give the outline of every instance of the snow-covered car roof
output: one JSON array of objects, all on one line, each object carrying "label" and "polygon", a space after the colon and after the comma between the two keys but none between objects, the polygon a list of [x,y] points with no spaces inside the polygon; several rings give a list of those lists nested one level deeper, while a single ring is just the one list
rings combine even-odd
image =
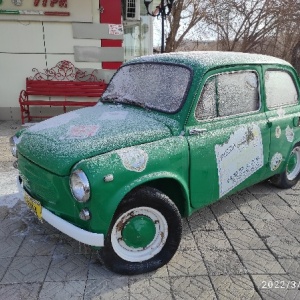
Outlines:
[{"label": "snow-covered car roof", "polygon": [[189,66],[193,69],[195,68],[209,69],[217,67],[228,66],[232,65],[271,64],[283,65],[287,66],[291,66],[287,61],[274,57],[266,55],[250,53],[235,52],[213,51],[192,51],[190,52],[177,52],[160,54],[145,56],[132,60],[127,63],[151,62],[170,63],[176,63],[183,64]]}]

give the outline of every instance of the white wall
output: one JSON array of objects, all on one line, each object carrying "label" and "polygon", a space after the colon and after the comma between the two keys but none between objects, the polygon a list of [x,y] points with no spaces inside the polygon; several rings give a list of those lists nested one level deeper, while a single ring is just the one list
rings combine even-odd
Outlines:
[{"label": "white wall", "polygon": [[[41,71],[46,68],[54,67],[56,63],[62,60],[69,60],[78,68],[84,68],[101,69],[101,63],[74,62],[74,46],[101,46],[101,40],[83,39],[73,39],[72,22],[18,21],[9,21],[1,19],[0,22],[0,120],[15,119],[20,119],[19,106],[18,100],[20,91],[25,88],[25,78],[34,75],[33,68],[36,68]],[[99,0],[92,0],[92,9],[91,13],[93,22],[99,23]],[[84,0],[80,5],[84,6]]]},{"label": "white wall", "polygon": [[[107,82],[116,70],[102,70],[102,66],[101,62],[88,62],[88,56],[84,63],[80,59],[75,62],[74,53],[74,46],[83,46],[88,50],[94,47],[101,47],[101,38],[93,39],[92,37],[78,38],[73,38],[74,30],[71,20],[57,17],[56,21],[49,21],[50,16],[46,18],[40,17],[41,21],[34,21],[36,16],[15,16],[4,15],[0,14],[0,120],[20,120],[19,95],[21,90],[25,89],[26,78],[34,76],[33,67],[42,72],[45,68],[53,68],[60,60],[67,60],[73,63],[77,68],[84,69],[98,69],[100,78]],[[89,22],[100,24],[99,0],[69,0],[72,5],[72,9],[71,17],[76,14],[75,23],[81,22],[81,17],[80,12],[82,11]],[[144,6],[141,0],[141,4],[143,19],[143,24],[148,26],[148,30],[141,33],[144,34],[143,44],[140,45],[143,51],[136,55],[141,55],[152,53],[152,18],[145,16]],[[4,1],[0,7],[0,9],[8,8],[12,5],[12,1]],[[96,32],[102,34],[100,30],[105,30],[105,28],[96,26]],[[109,39],[123,39],[123,35],[121,36],[109,37]],[[103,61],[109,61],[103,50]],[[40,110],[38,114],[44,114],[40,107],[35,110]],[[22,5],[29,5],[29,2],[24,1]],[[129,49],[133,42],[129,40]],[[59,108],[51,108],[53,112]],[[87,11],[90,11],[90,15],[87,15]],[[118,50],[122,53],[122,47]],[[40,6],[36,9],[43,9]],[[6,20],[9,18],[13,20]]]}]

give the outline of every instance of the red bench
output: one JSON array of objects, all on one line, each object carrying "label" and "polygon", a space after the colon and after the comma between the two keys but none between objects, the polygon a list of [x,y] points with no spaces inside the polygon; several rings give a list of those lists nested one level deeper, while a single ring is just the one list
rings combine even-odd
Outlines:
[{"label": "red bench", "polygon": [[[26,78],[26,90],[22,90],[19,97],[22,125],[26,120],[30,121],[34,118],[48,118],[52,116],[35,115],[31,115],[30,110],[30,106],[39,106],[62,107],[64,112],[66,112],[66,107],[82,107],[95,105],[98,99],[96,99],[89,101],[82,99],[69,100],[70,97],[79,97],[83,98],[88,97],[92,97],[99,98],[105,90],[107,85],[104,81],[99,81],[95,75],[96,69],[90,75],[74,67],[73,64],[67,61],[61,61],[53,68],[47,69],[42,73],[34,69],[37,73],[34,77]],[[45,96],[49,99],[30,99],[29,96]],[[54,100],[50,99],[55,96]]]}]

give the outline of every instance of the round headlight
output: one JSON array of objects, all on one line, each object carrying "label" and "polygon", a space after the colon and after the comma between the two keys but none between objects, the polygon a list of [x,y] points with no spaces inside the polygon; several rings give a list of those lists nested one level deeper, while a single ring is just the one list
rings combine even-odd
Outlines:
[{"label": "round headlight", "polygon": [[90,187],[88,179],[84,172],[81,170],[76,170],[71,174],[70,181],[70,185],[71,191],[73,195],[78,202],[85,202],[89,200],[90,196]]}]

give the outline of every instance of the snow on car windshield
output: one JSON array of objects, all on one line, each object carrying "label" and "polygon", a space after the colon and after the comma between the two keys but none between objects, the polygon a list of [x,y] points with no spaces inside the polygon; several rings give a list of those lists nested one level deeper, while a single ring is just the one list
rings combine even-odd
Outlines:
[{"label": "snow on car windshield", "polygon": [[171,113],[178,111],[184,101],[188,86],[190,81],[191,73],[190,69],[180,65],[153,63],[142,63],[138,64],[133,64],[124,66],[116,73],[102,97],[102,101],[112,101],[117,103],[121,103],[135,105],[164,112]]}]

